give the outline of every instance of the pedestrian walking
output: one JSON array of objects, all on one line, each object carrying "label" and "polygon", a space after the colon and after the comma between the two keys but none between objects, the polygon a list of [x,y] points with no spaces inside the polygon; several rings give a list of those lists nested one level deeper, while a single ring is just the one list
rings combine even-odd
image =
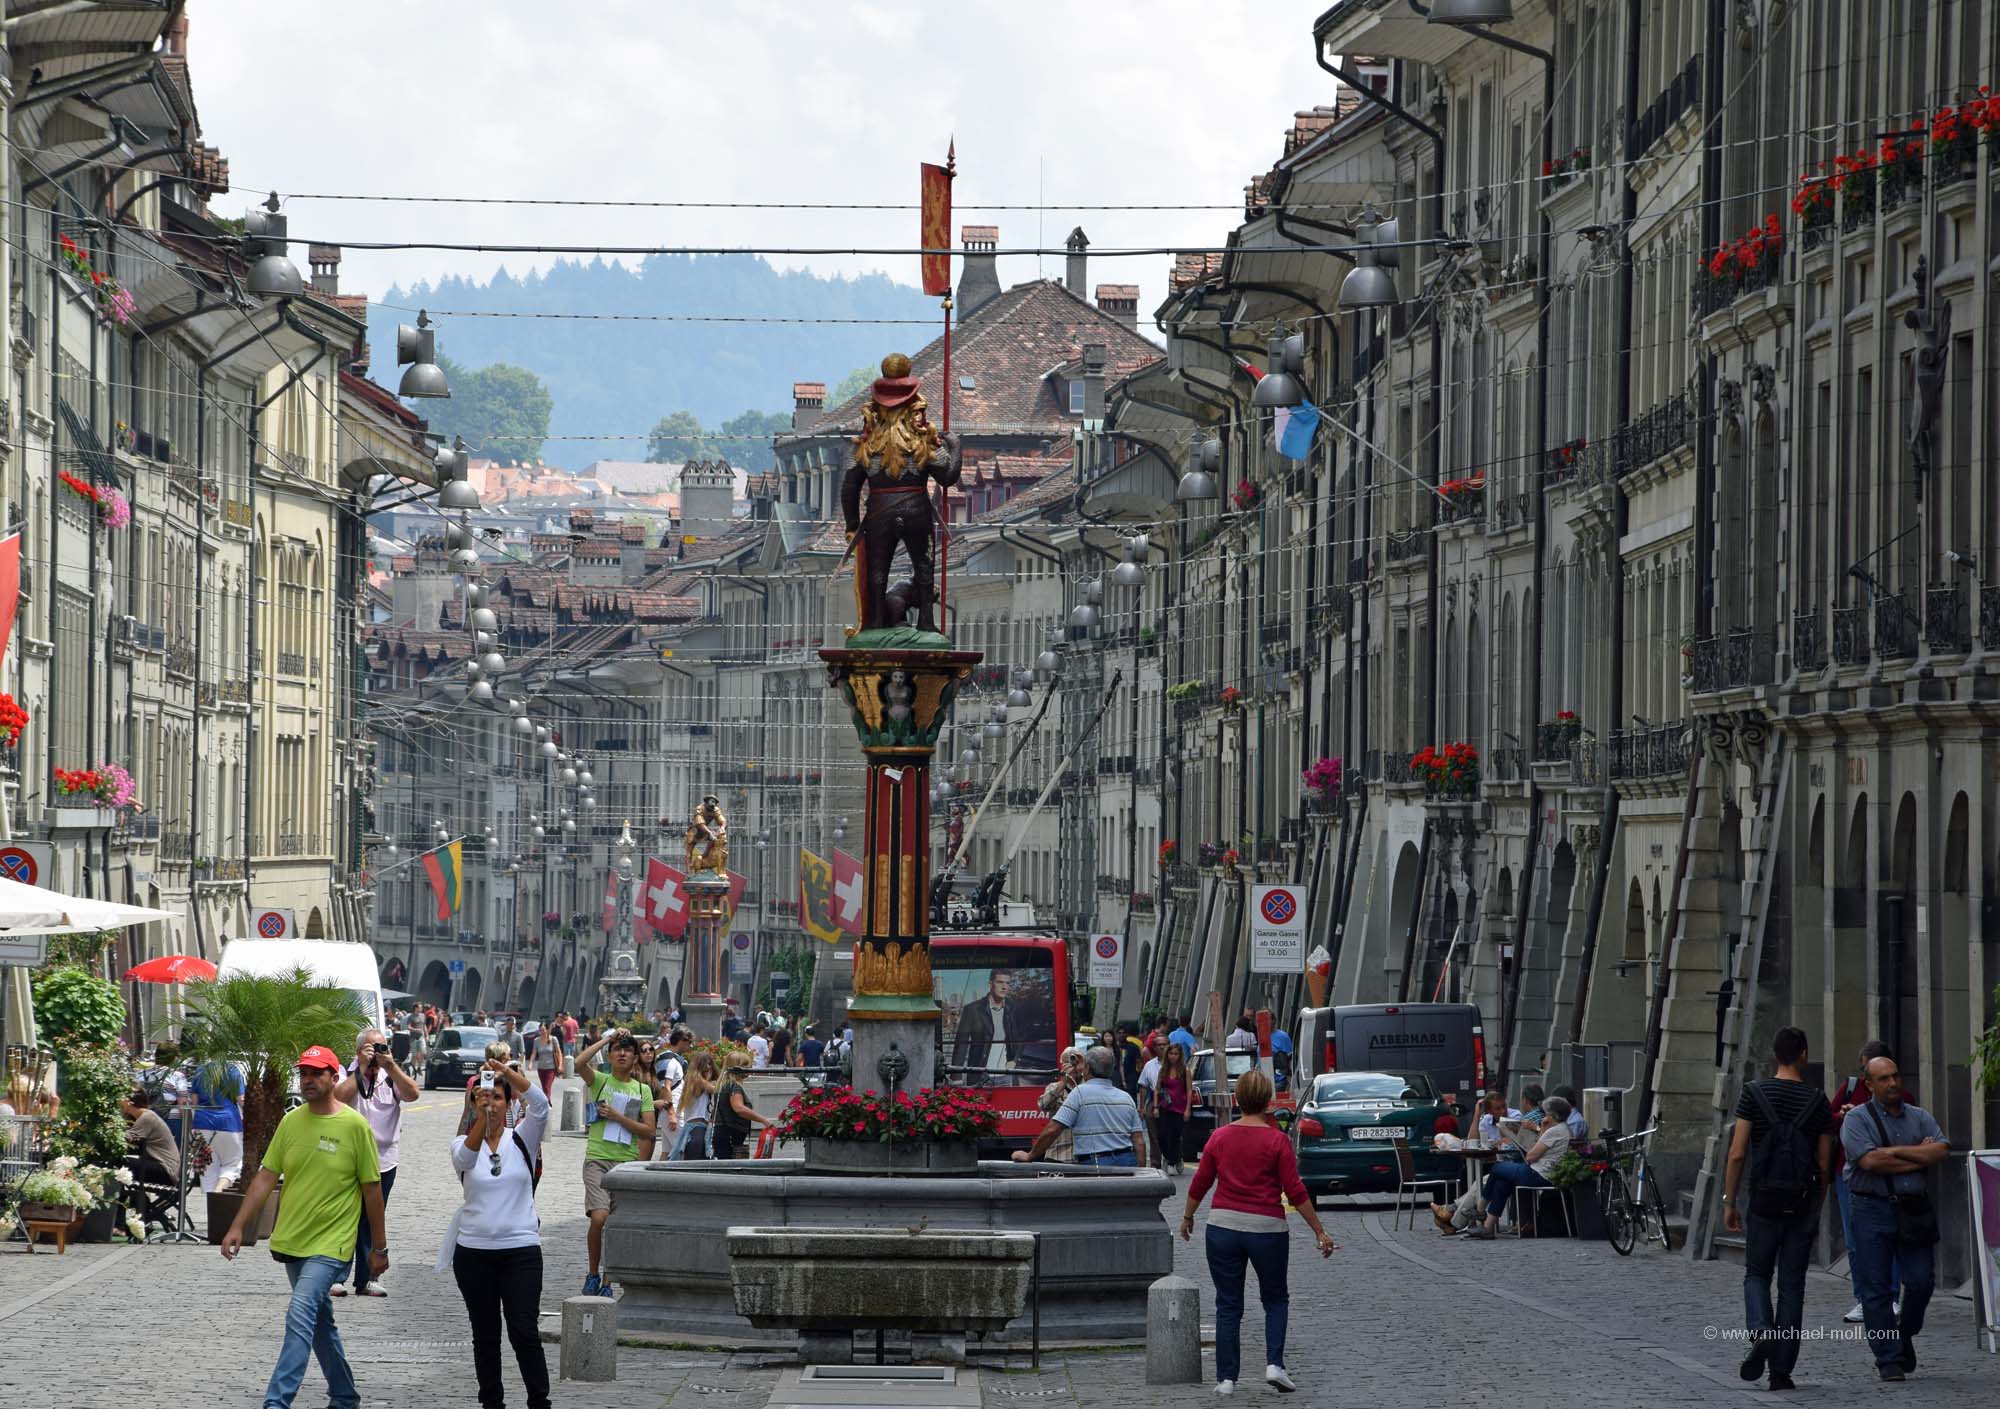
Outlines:
[{"label": "pedestrian walking", "polygon": [[1019,1163],[1039,1160],[1067,1128],[1073,1138],[1075,1163],[1089,1165],[1131,1167],[1147,1163],[1143,1125],[1134,1098],[1116,1085],[1120,1064],[1119,1052],[1109,1046],[1093,1046],[1084,1056],[1089,1075],[1068,1094],[1028,1149],[1014,1151],[1012,1158]]},{"label": "pedestrian walking", "polygon": [[695,1053],[687,1065],[684,1078],[680,1086],[676,1112],[678,1128],[668,1155],[669,1161],[710,1159],[710,1115],[713,1098],[720,1081],[719,1066],[714,1056],[706,1051]]},{"label": "pedestrian walking", "polygon": [[[1851,1194],[1845,1174],[1845,1158],[1840,1139],[1847,1115],[1871,1099],[1872,1095],[1865,1075],[1867,1063],[1877,1057],[1895,1057],[1888,1044],[1878,1039],[1871,1039],[1862,1046],[1854,1073],[1843,1079],[1830,1099],[1835,1125],[1835,1142],[1833,1154],[1833,1181],[1841,1219],[1844,1248],[1852,1249],[1854,1239],[1851,1224]],[[1892,1306],[1900,1308],[1901,1279],[1898,1262],[1892,1258],[1891,1274]],[[1854,1303],[1842,1319],[1849,1324],[1863,1324],[1864,1316],[1857,1283]],[[1920,1095],[1905,1084],[1901,1095],[1906,1104],[1920,1104]],[[1849,1258],[1850,1281],[1855,1282],[1855,1263]]]},{"label": "pedestrian walking", "polygon": [[[1945,1160],[1949,1147],[1931,1114],[1904,1099],[1899,1069],[1892,1057],[1871,1058],[1865,1068],[1871,1099],[1849,1112],[1840,1129],[1851,1201],[1849,1258],[1862,1304],[1869,1348],[1882,1381],[1901,1381],[1918,1367],[1915,1346],[1934,1287],[1938,1218],[1926,1188],[1925,1171]],[[1894,1278],[1901,1273],[1901,1309],[1895,1303]]]},{"label": "pedestrian walking", "polygon": [[[1833,1119],[1824,1093],[1805,1079],[1808,1040],[1803,1030],[1788,1025],[1774,1037],[1775,1076],[1746,1083],[1737,1104],[1725,1175],[1724,1221],[1727,1231],[1745,1233],[1744,1313],[1751,1341],[1738,1373],[1751,1382],[1768,1373],[1770,1390],[1794,1389],[1792,1376],[1800,1351],[1805,1283],[1813,1236],[1830,1175]],[[1748,1197],[1742,1193],[1746,1166],[1750,1175]],[[1778,1290],[1774,1309],[1771,1288],[1775,1272]]]},{"label": "pedestrian walking", "polygon": [[375,1138],[365,1116],[335,1099],[342,1062],[328,1047],[314,1046],[298,1057],[297,1074],[303,1103],[282,1118],[219,1250],[233,1262],[245,1237],[282,1175],[286,1189],[269,1247],[283,1265],[292,1288],[281,1351],[264,1395],[265,1409],[289,1409],[302,1383],[308,1358],[316,1358],[327,1381],[331,1409],[359,1409],[361,1401],[335,1324],[328,1294],[344,1278],[354,1254],[356,1217],[368,1217],[371,1231],[370,1276],[379,1277],[389,1265]]},{"label": "pedestrian walking", "polygon": [[1184,1050],[1177,1043],[1165,1042],[1163,1046],[1156,1086],[1156,1117],[1161,1166],[1177,1176],[1184,1172],[1184,1132],[1194,1099],[1193,1085]]},{"label": "pedestrian walking", "polygon": [[559,1073],[563,1056],[560,1039],[557,1035],[552,1023],[544,1022],[535,1035],[533,1057],[535,1073],[545,1100],[551,1096],[553,1083]]},{"label": "pedestrian walking", "polygon": [[1238,1078],[1233,1089],[1238,1118],[1209,1137],[1189,1189],[1179,1231],[1184,1242],[1192,1239],[1196,1212],[1212,1188],[1216,1197],[1206,1225],[1205,1251],[1215,1291],[1217,1395],[1232,1395],[1240,1372],[1240,1332],[1247,1269],[1255,1268],[1265,1321],[1266,1384],[1284,1393],[1298,1388],[1283,1364],[1289,1312],[1288,1273],[1290,1239],[1282,1196],[1313,1231],[1320,1256],[1329,1257],[1338,1248],[1320,1221],[1301,1178],[1289,1137],[1272,1123],[1266,1114],[1275,1093],[1272,1081],[1261,1069],[1253,1067]]},{"label": "pedestrian walking", "polygon": [[[503,1321],[526,1390],[528,1409],[550,1409],[550,1380],[538,1329],[544,1262],[534,1201],[542,1143],[550,1111],[547,1097],[520,1069],[489,1059],[481,1072],[472,1129],[452,1142],[451,1162],[462,1183],[462,1202],[448,1227],[436,1270],[450,1267],[465,1303],[472,1331],[474,1366],[481,1409],[504,1409],[505,1389],[501,1374],[500,1338]],[[522,1105],[524,1116],[509,1129],[506,1117],[511,1100]]]},{"label": "pedestrian walking", "polygon": [[754,1109],[741,1083],[743,1073],[750,1068],[750,1057],[740,1050],[732,1050],[724,1060],[722,1079],[714,1095],[711,1113],[710,1133],[712,1158],[720,1160],[743,1158],[752,1126],[770,1126],[772,1122]]},{"label": "pedestrian walking", "polygon": [[[649,1147],[655,1132],[652,1088],[638,1070],[640,1042],[627,1030],[617,1027],[587,1046],[577,1057],[577,1070],[588,1085],[587,1136],[583,1168],[589,1268],[581,1294],[591,1296],[610,1294],[601,1275],[603,1230],[615,1203],[602,1178],[616,1165],[639,1157],[641,1140]],[[596,1056],[608,1047],[610,1072],[597,1069]]]},{"label": "pedestrian walking", "polygon": [[[335,1099],[362,1112],[376,1140],[382,1200],[385,1207],[394,1185],[398,1160],[400,1122],[404,1103],[418,1101],[422,1092],[397,1062],[382,1031],[370,1027],[358,1035],[356,1060],[335,1090]],[[386,1297],[386,1288],[367,1272],[372,1241],[369,1220],[359,1218],[353,1259],[355,1295]],[[346,1294],[344,1283],[336,1283],[329,1293],[337,1298]]]}]

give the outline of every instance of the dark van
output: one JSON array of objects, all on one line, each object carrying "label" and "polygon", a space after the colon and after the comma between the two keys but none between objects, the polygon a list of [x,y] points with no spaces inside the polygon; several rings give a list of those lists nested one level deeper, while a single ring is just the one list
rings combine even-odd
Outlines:
[{"label": "dark van", "polygon": [[1353,1004],[1301,1012],[1299,1054],[1312,1062],[1311,1076],[1339,1070],[1417,1072],[1427,1075],[1438,1090],[1459,1092],[1463,1108],[1469,1109],[1486,1082],[1485,1046],[1479,1009],[1468,1003]]}]

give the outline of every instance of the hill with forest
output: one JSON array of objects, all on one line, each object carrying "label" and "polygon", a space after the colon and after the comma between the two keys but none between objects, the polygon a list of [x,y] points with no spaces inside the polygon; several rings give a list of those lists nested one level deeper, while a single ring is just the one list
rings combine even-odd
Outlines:
[{"label": "hill with forest", "polygon": [[[824,381],[831,387],[891,349],[914,351],[937,331],[921,324],[671,321],[659,315],[800,319],[940,319],[937,301],[879,274],[848,279],[775,269],[760,257],[650,256],[633,267],[602,260],[558,262],[546,272],[516,276],[503,269],[486,282],[456,277],[392,289],[370,308],[370,338],[375,376],[393,389],[395,328],[426,307],[437,325],[439,354],[460,370],[507,363],[537,377],[551,399],[547,443],[537,453],[550,464],[578,469],[596,459],[640,459],[655,426],[680,411],[704,427],[749,426],[745,412],[790,416],[794,380]],[[711,446],[742,464],[756,457],[725,441]],[[454,316],[499,313],[604,315],[562,318]],[[508,446],[478,446],[479,452],[512,459]],[[420,414],[440,408],[412,403]]]}]

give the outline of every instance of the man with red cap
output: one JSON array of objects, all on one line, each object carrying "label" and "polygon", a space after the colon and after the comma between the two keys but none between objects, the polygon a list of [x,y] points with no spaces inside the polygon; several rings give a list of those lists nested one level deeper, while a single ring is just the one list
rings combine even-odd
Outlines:
[{"label": "man with red cap", "polygon": [[[948,488],[959,480],[960,467],[956,438],[941,438],[928,421],[926,403],[908,356],[894,352],[884,358],[863,413],[863,427],[841,487],[844,521],[856,549],[857,625],[862,630],[903,626],[906,610],[916,608],[918,630],[936,633],[932,543],[936,524],[929,491],[930,479]],[[900,542],[910,558],[913,601],[891,595],[888,584],[894,552]],[[866,514],[862,512],[863,487],[867,490]]]},{"label": "man with red cap", "polygon": [[371,1236],[370,1274],[377,1277],[389,1267],[378,1151],[373,1131],[361,1113],[334,1098],[342,1073],[341,1059],[325,1046],[313,1046],[298,1057],[297,1073],[303,1104],[282,1118],[220,1249],[225,1259],[234,1259],[262,1207],[283,1175],[284,1196],[270,1246],[274,1259],[283,1264],[292,1287],[281,1351],[264,1396],[265,1409],[289,1409],[302,1383],[308,1358],[316,1358],[327,1380],[331,1409],[359,1409],[361,1400],[336,1329],[329,1299],[331,1289],[343,1280],[354,1255],[356,1223],[365,1215]]}]

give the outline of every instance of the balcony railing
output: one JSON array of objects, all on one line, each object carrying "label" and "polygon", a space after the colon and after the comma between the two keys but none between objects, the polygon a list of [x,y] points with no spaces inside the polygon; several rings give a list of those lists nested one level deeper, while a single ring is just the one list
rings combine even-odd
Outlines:
[{"label": "balcony railing", "polygon": [[1698,393],[1691,382],[1688,387],[1657,404],[1632,422],[1615,432],[1612,439],[1611,467],[1614,474],[1622,475],[1641,468],[1688,444],[1697,420]]},{"label": "balcony railing", "polygon": [[1712,635],[1698,638],[1693,642],[1692,667],[1692,688],[1695,693],[1712,693],[1723,688],[1724,641],[1721,636]]},{"label": "balcony railing", "polygon": [[1688,763],[1687,726],[1683,720],[1644,728],[1618,731],[1612,734],[1610,766],[1612,780],[1632,780],[1685,775]]},{"label": "balcony railing", "polygon": [[159,855],[163,861],[187,861],[193,856],[193,840],[191,832],[174,831],[162,833]]},{"label": "balcony railing", "polygon": [[1537,725],[1534,739],[1533,761],[1538,764],[1566,762],[1571,758],[1571,745],[1579,737],[1580,731],[1575,721],[1552,721]]},{"label": "balcony railing", "polygon": [[295,677],[304,676],[306,672],[306,658],[302,652],[279,652],[278,657],[278,671],[280,675]]},{"label": "balcony railing", "polygon": [[1388,561],[1394,563],[1407,562],[1423,556],[1430,540],[1428,531],[1422,528],[1414,528],[1400,535],[1392,534],[1388,537],[1385,552]]},{"label": "balcony railing", "polygon": [[2000,650],[2000,586],[1983,586],[1980,590],[1980,643],[1983,650]]},{"label": "balcony railing", "polygon": [[1532,496],[1524,492],[1501,497],[1497,501],[1497,524],[1503,530],[1532,523],[1535,517]]},{"label": "balcony railing", "polygon": [[1528,774],[1527,751],[1518,746],[1500,746],[1489,750],[1487,757],[1489,778],[1495,781],[1514,782],[1525,780]]},{"label": "balcony railing", "polygon": [[1901,659],[1915,656],[1917,652],[1917,620],[1902,593],[1885,593],[1877,596],[1873,604],[1876,654],[1885,659]]},{"label": "balcony railing", "polygon": [[1774,243],[1764,247],[1753,265],[1745,269],[1733,262],[1720,274],[1711,274],[1705,264],[1696,271],[1692,297],[1695,316],[1701,318],[1725,308],[1739,297],[1760,291],[1782,281],[1783,247]]},{"label": "balcony railing", "polygon": [[166,649],[166,668],[169,674],[185,677],[191,677],[193,673],[194,655],[192,647],[184,643],[175,642],[168,645]]},{"label": "balcony railing", "polygon": [[1772,674],[1772,657],[1774,644],[1768,632],[1749,627],[1734,627],[1728,634],[1724,658],[1725,688],[1738,688],[1770,682]]},{"label": "balcony railing", "polygon": [[1390,785],[1404,785],[1418,781],[1412,771],[1412,752],[1385,751],[1381,754],[1380,775],[1383,782]]},{"label": "balcony railing", "polygon": [[1660,140],[1701,97],[1701,54],[1690,56],[1688,63],[1653,100],[1633,125],[1628,137],[1627,158],[1635,161]]},{"label": "balcony railing", "polygon": [[1832,614],[1833,659],[1838,666],[1852,666],[1865,664],[1869,656],[1868,616],[1865,607],[1836,607]]},{"label": "balcony railing", "polygon": [[247,704],[251,695],[247,679],[226,679],[220,682],[219,689],[220,698],[223,702]]},{"label": "balcony railing", "polygon": [[1794,670],[1802,674],[1816,673],[1824,669],[1827,661],[1825,630],[1823,614],[1817,609],[1794,613],[1791,632],[1791,663]]},{"label": "balcony railing", "polygon": [[1958,584],[1927,588],[1925,595],[1924,624],[1924,641],[1935,653],[1962,653],[1969,649],[1968,627],[1965,595]]}]

